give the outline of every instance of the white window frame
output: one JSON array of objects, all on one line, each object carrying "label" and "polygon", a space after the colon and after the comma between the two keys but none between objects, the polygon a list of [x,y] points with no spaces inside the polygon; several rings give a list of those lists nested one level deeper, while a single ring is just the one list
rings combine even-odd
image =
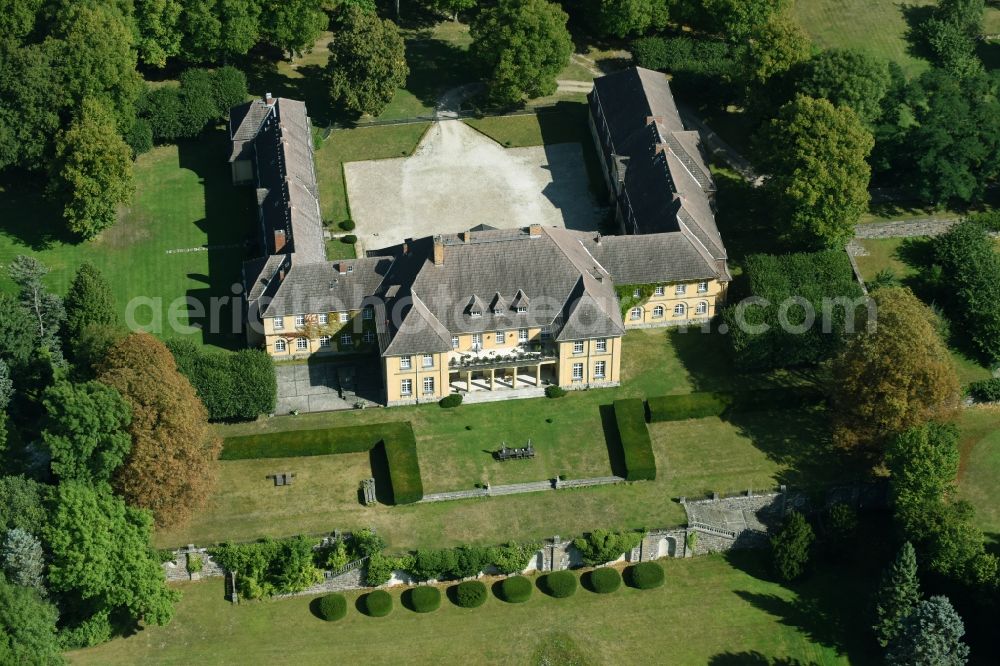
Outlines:
[{"label": "white window frame", "polygon": [[298,337],[300,338],[296,338],[296,351],[308,351],[309,347],[309,343],[307,339],[303,337]]},{"label": "white window frame", "polygon": [[321,325],[327,325],[329,322],[329,318],[328,313],[320,313],[318,316],[318,323]]},{"label": "white window frame", "polygon": [[287,342],[283,339],[277,339],[274,343],[275,352],[284,353],[287,351]]},{"label": "white window frame", "polygon": [[477,310],[471,310],[470,313],[471,318],[481,318],[482,316],[482,312]]},{"label": "white window frame", "polygon": [[353,345],[353,337],[351,333],[342,333],[340,337],[340,345],[345,346]]},{"label": "white window frame", "polygon": [[347,323],[349,320],[349,313],[347,312],[340,312],[339,315],[339,322],[342,323]]},{"label": "white window frame", "polygon": [[431,354],[422,354],[422,368],[434,368],[434,356]]},{"label": "white window frame", "polygon": [[594,379],[601,379],[605,378],[606,366],[606,361],[596,361],[594,368]]},{"label": "white window frame", "polygon": [[495,341],[499,343],[504,343],[506,340],[506,330],[496,330],[494,333],[495,337]]},{"label": "white window frame", "polygon": [[374,317],[374,310],[372,306],[366,306],[362,311],[362,315],[364,320],[372,320]]},{"label": "white window frame", "polygon": [[675,295],[685,295],[686,293],[686,289],[687,285],[685,284],[679,284],[675,286]]},{"label": "white window frame", "polygon": [[459,336],[452,336],[451,340],[452,348],[452,349],[456,350],[459,349],[460,345],[460,340]]},{"label": "white window frame", "polygon": [[504,312],[502,307],[496,307],[494,308],[493,309],[493,314],[496,315],[500,315]]},{"label": "white window frame", "polygon": [[528,307],[523,305],[518,305],[515,311],[519,314],[523,314],[527,313]]},{"label": "white window frame", "polygon": [[583,363],[573,363],[571,371],[571,378],[573,382],[578,382],[583,380]]},{"label": "white window frame", "polygon": [[601,353],[607,353],[607,338],[600,338],[595,341],[595,351]]},{"label": "white window frame", "polygon": [[422,381],[422,387],[424,395],[430,395],[434,394],[435,390],[435,386],[434,377],[424,377]]},{"label": "white window frame", "polygon": [[642,319],[643,312],[642,308],[637,306],[638,307],[634,307],[630,310],[629,317],[630,321],[637,321]]},{"label": "white window frame", "polygon": [[375,334],[371,331],[365,331],[364,334],[363,339],[366,344],[371,344],[375,342]]},{"label": "white window frame", "polygon": [[279,316],[273,318],[272,323],[273,330],[280,331],[284,330],[284,317]]},{"label": "white window frame", "polygon": [[652,317],[657,319],[663,317],[665,313],[665,309],[662,305],[658,305],[654,307],[652,313]]},{"label": "white window frame", "polygon": [[412,385],[413,379],[402,379],[400,383],[400,392],[401,396],[408,396],[412,395],[412,391],[413,389]]},{"label": "white window frame", "polygon": [[528,342],[529,336],[529,332],[527,328],[522,328],[518,330],[518,339],[519,343],[523,343]]},{"label": "white window frame", "polygon": [[660,285],[661,286],[656,286],[654,290],[654,295],[657,296],[664,296],[665,294],[665,290],[664,286]]},{"label": "white window frame", "polygon": [[687,312],[687,308],[686,304],[682,303],[678,303],[674,305],[673,316],[676,317],[681,317],[685,316]]},{"label": "white window frame", "polygon": [[696,314],[703,315],[708,313],[708,303],[705,301],[701,301],[697,303],[696,310]]},{"label": "white window frame", "polygon": [[573,354],[584,354],[584,341],[573,341]]},{"label": "white window frame", "polygon": [[707,293],[709,289],[708,286],[708,281],[702,281],[698,283],[697,289],[698,293]]},{"label": "white window frame", "polygon": [[639,288],[635,288],[633,292],[633,297],[636,298],[640,298],[641,296],[641,289]]},{"label": "white window frame", "polygon": [[482,349],[482,333],[474,333],[471,335],[472,349]]},{"label": "white window frame", "polygon": [[319,344],[320,348],[329,348],[331,345],[331,337],[327,335],[319,337]]},{"label": "white window frame", "polygon": [[399,366],[401,370],[406,370],[411,369],[412,365],[412,356],[401,356],[399,359]]},{"label": "white window frame", "polygon": [[294,322],[296,327],[301,327],[305,325],[305,315],[294,315]]}]

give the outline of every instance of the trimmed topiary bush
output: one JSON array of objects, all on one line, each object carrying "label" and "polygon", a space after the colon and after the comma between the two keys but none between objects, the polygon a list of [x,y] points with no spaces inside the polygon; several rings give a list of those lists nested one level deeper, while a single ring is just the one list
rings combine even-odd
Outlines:
[{"label": "trimmed topiary bush", "polygon": [[320,598],[317,603],[317,615],[322,619],[326,621],[336,621],[343,618],[346,614],[347,610],[347,601],[343,594],[333,593]]},{"label": "trimmed topiary bush", "polygon": [[392,596],[387,592],[383,590],[375,590],[365,595],[362,604],[365,614],[371,617],[383,617],[388,615],[393,609],[393,603]]},{"label": "trimmed topiary bush", "polygon": [[410,590],[410,603],[413,610],[419,613],[427,613],[436,610],[440,607],[441,599],[440,591],[436,587],[426,586],[421,586]]},{"label": "trimmed topiary bush", "polygon": [[455,586],[455,601],[458,606],[465,608],[475,608],[484,604],[487,598],[487,588],[483,583],[477,580],[471,581],[464,581]]},{"label": "trimmed topiary bush", "polygon": [[571,571],[565,570],[548,573],[542,580],[542,584],[545,592],[555,598],[567,598],[573,595],[576,591],[578,585],[576,576]]},{"label": "trimmed topiary bush", "polygon": [[608,567],[604,567],[593,570],[589,574],[589,579],[590,587],[594,592],[602,594],[610,593],[615,591],[620,587],[622,580],[621,576],[616,569]]},{"label": "trimmed topiary bush", "polygon": [[348,234],[341,237],[341,241],[345,244],[349,244],[354,245],[357,241],[357,236],[353,234]]},{"label": "trimmed topiary bush", "polygon": [[546,386],[545,392],[545,396],[549,398],[558,398],[562,397],[566,395],[566,390],[558,386],[554,385]]},{"label": "trimmed topiary bush", "polygon": [[356,225],[354,221],[350,219],[345,219],[339,223],[339,227],[345,231],[352,231],[355,229]]},{"label": "trimmed topiary bush", "polygon": [[463,395],[455,393],[444,397],[439,401],[439,405],[443,408],[453,408],[462,404],[463,400]]},{"label": "trimmed topiary bush", "polygon": [[663,585],[665,578],[664,571],[661,565],[655,562],[649,561],[639,563],[629,567],[625,571],[625,579],[628,585],[640,589],[652,589]]},{"label": "trimmed topiary bush", "polygon": [[530,598],[532,591],[532,584],[530,580],[524,576],[516,575],[505,579],[501,581],[499,590],[501,599],[509,603],[522,603],[526,601]]}]

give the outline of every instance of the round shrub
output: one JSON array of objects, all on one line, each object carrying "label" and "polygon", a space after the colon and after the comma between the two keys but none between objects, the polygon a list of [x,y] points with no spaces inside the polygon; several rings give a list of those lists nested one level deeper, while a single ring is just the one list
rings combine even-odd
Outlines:
[{"label": "round shrub", "polygon": [[439,405],[444,408],[453,408],[462,404],[463,398],[461,394],[454,393],[446,396],[439,401]]},{"label": "round shrub", "polygon": [[357,241],[357,236],[353,234],[348,234],[341,237],[342,243],[347,244],[355,244]]},{"label": "round shrub", "polygon": [[597,593],[604,594],[614,592],[620,587],[622,580],[621,576],[616,569],[608,567],[603,567],[591,571],[589,575],[589,581],[591,589]]},{"label": "round shrub", "polygon": [[341,594],[337,593],[333,593],[322,597],[318,600],[317,607],[317,613],[320,618],[326,621],[336,621],[343,618],[346,614],[347,610],[347,603],[346,598]]},{"label": "round shrub", "polygon": [[388,615],[393,609],[393,603],[392,596],[387,592],[383,590],[375,590],[365,595],[363,602],[363,607],[365,614],[371,617],[383,617]]},{"label": "round shrub", "polygon": [[664,571],[661,565],[655,562],[650,561],[636,564],[626,569],[626,579],[628,584],[633,587],[640,589],[649,589],[660,587],[664,582]]},{"label": "round shrub", "polygon": [[545,392],[545,396],[549,398],[558,398],[562,397],[566,394],[566,390],[558,386],[554,385],[546,386]]},{"label": "round shrub", "polygon": [[543,580],[543,586],[546,593],[555,598],[566,598],[571,596],[576,592],[577,586],[577,578],[571,571],[565,570],[548,573]]},{"label": "round shrub", "polygon": [[487,598],[487,588],[483,583],[477,580],[462,582],[455,586],[455,600],[457,605],[464,608],[475,608],[484,604]]},{"label": "round shrub", "polygon": [[528,600],[532,592],[532,584],[530,580],[523,576],[518,575],[504,579],[500,584],[500,595],[503,600],[510,603],[522,603]]},{"label": "round shrub", "polygon": [[339,227],[345,231],[352,231],[355,229],[356,225],[354,221],[350,219],[345,219],[339,223]]},{"label": "round shrub", "polygon": [[422,613],[426,613],[431,612],[439,608],[441,600],[440,592],[437,587],[425,586],[410,589],[410,600],[412,608],[415,612]]}]

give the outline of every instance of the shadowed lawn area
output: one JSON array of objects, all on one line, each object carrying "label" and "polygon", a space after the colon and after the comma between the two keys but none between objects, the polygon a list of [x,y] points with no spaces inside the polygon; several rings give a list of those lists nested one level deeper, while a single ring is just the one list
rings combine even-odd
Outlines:
[{"label": "shadowed lawn area", "polygon": [[[395,549],[536,539],[555,534],[576,534],[590,529],[682,525],[685,513],[673,499],[717,491],[770,488],[782,482],[802,487],[850,477],[850,470],[828,463],[826,418],[822,410],[745,414],[731,421],[715,418],[650,425],[658,472],[657,481],[464,501],[395,506],[362,507],[357,500],[357,484],[372,473],[360,467],[341,474],[337,456],[270,460],[270,465],[248,471],[244,465],[221,460],[219,491],[205,511],[199,512],[187,528],[156,532],[158,546],[235,540],[375,526]],[[561,473],[570,478],[606,476],[618,470],[620,455],[613,434],[610,448],[607,433],[615,431],[610,406],[614,399],[690,391],[702,388],[745,388],[805,381],[793,375],[738,377],[727,371],[719,337],[699,334],[646,330],[629,332],[625,339],[624,387],[571,393],[554,401],[546,398],[465,405],[448,410],[432,405],[299,415],[217,427],[222,437],[409,420],[414,431],[425,493],[472,488],[477,483],[498,484],[549,479]],[[300,469],[321,462],[330,472],[294,482],[291,493],[282,494],[264,475]],[[489,453],[503,442],[522,445],[530,436],[538,454],[534,460],[495,462]],[[319,485],[320,490],[298,486]]]},{"label": "shadowed lawn area", "polygon": [[[80,262],[91,261],[105,274],[113,289],[119,311],[124,316],[129,300],[138,297],[157,299],[152,306],[137,309],[136,318],[141,325],[150,321],[153,307],[163,320],[163,338],[186,335],[198,342],[232,347],[242,342],[242,336],[197,331],[174,331],[168,326],[167,309],[174,299],[189,297],[208,308],[211,296],[232,296],[231,286],[240,280],[241,263],[246,257],[245,241],[253,235],[256,218],[252,188],[232,188],[223,132],[215,132],[197,141],[156,148],[138,159],[135,166],[136,192],[131,208],[124,211],[117,223],[94,240],[81,243],[66,239],[60,213],[34,190],[0,189],[0,264],[6,264],[18,254],[33,254],[52,270],[47,280],[52,289],[63,294]],[[227,306],[222,309],[222,322],[230,322],[231,308]],[[13,288],[3,271],[0,284],[5,289]],[[185,327],[190,321],[186,314],[179,319]]]},{"label": "shadowed lawn area", "polygon": [[376,619],[361,614],[354,606],[360,592],[348,592],[348,616],[334,624],[320,621],[308,610],[312,597],[245,603],[236,607],[224,600],[221,580],[177,585],[183,597],[169,626],[148,628],[133,636],[69,655],[71,663],[108,665],[142,663],[232,663],[246,660],[282,662],[294,654],[296,664],[328,663],[334,653],[339,663],[410,664],[454,663],[458,649],[484,663],[536,664],[541,663],[608,664],[623,663],[625,645],[628,663],[661,663],[667,653],[671,663],[724,665],[771,662],[770,658],[820,665],[875,663],[874,656],[868,652],[866,614],[857,612],[858,600],[866,597],[875,580],[870,571],[827,569],[790,588],[768,580],[762,554],[745,552],[731,557],[710,556],[689,560],[662,560],[667,580],[661,588],[640,591],[624,586],[613,594],[599,595],[581,589],[570,599],[554,599],[536,590],[525,604],[505,604],[492,595],[482,607],[468,611],[447,601],[435,612],[421,616],[401,606],[399,588],[390,590],[395,607],[389,616]]},{"label": "shadowed lawn area", "polygon": [[997,495],[997,488],[1000,481],[1000,408],[972,408],[963,411],[959,424],[962,436],[960,443],[962,459],[959,475],[959,496],[971,502],[976,507],[976,516],[980,526],[995,541],[1000,541],[1000,500]]}]

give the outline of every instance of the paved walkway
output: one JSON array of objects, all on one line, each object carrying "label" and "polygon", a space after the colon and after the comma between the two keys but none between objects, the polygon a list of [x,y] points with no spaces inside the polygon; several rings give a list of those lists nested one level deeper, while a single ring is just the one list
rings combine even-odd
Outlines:
[{"label": "paved walkway", "polygon": [[552,480],[491,486],[486,488],[425,494],[420,501],[425,503],[499,496],[563,489],[615,484],[626,481],[623,477],[615,476],[558,481]]},{"label": "paved walkway", "polygon": [[377,404],[374,400],[377,387],[372,387],[367,363],[356,361],[323,361],[297,364],[277,363],[276,368],[278,387],[278,396],[275,413],[281,415],[297,411],[302,413],[353,409],[358,401],[372,407]]}]

